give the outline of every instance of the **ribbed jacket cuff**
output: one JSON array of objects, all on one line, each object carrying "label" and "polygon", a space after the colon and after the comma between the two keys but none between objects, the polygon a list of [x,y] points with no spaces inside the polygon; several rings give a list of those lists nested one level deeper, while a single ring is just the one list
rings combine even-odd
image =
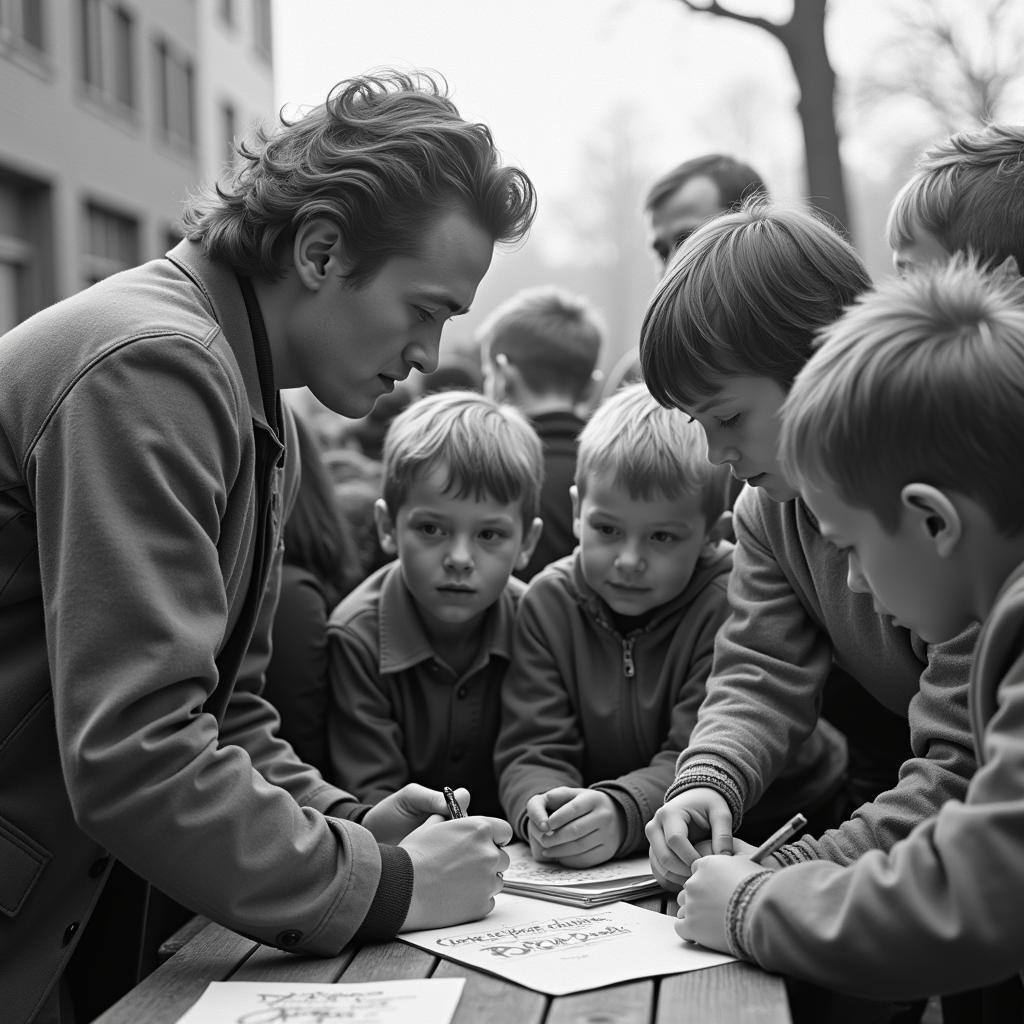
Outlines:
[{"label": "ribbed jacket cuff", "polygon": [[667,791],[665,797],[666,802],[683,792],[695,788],[709,788],[715,790],[727,801],[732,817],[734,830],[740,826],[743,810],[743,798],[738,783],[721,764],[711,761],[692,760],[687,762]]},{"label": "ribbed jacket cuff", "polygon": [[755,960],[744,941],[744,934],[747,912],[752,901],[761,887],[772,875],[772,871],[761,871],[746,878],[736,887],[728,902],[726,912],[726,932],[730,953],[734,956],[750,961]]},{"label": "ribbed jacket cuff", "polygon": [[395,936],[405,921],[409,909],[413,889],[414,873],[410,856],[403,848],[383,844],[379,846],[381,860],[381,874],[377,889],[368,912],[354,936],[354,941],[362,943],[388,940]]},{"label": "ribbed jacket cuff", "polygon": [[783,867],[806,862],[815,859],[812,855],[801,846],[796,844],[789,844],[782,847],[769,857],[760,862],[766,866]]}]

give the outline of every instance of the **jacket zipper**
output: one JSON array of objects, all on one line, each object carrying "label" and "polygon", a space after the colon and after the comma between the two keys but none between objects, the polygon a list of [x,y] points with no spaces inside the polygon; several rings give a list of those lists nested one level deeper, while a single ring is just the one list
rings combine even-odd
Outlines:
[{"label": "jacket zipper", "polygon": [[623,667],[624,676],[630,679],[634,677],[636,673],[635,664],[633,657],[633,649],[635,642],[635,638],[623,639],[622,645]]}]

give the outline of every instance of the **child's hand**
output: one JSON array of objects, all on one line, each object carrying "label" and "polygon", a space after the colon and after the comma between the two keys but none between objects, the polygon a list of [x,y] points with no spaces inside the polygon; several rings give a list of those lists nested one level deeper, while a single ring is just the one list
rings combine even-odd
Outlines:
[{"label": "child's hand", "polygon": [[532,798],[527,805],[531,851],[535,859],[543,861],[556,861],[569,867],[583,868],[602,863],[614,857],[625,835],[625,823],[623,813],[607,794],[586,788],[558,787]]},{"label": "child's hand", "polygon": [[[767,870],[762,866],[755,863],[746,856],[712,856],[704,856],[693,862],[691,876],[676,898],[679,906],[675,930],[682,938],[722,952],[729,952],[726,924],[726,912],[730,898],[738,885],[748,876]],[[756,848],[743,844],[750,853]]]},{"label": "child's hand", "polygon": [[695,788],[683,792],[660,807],[644,830],[650,845],[650,862],[652,871],[664,889],[677,892],[690,878],[691,865],[700,855],[695,845],[698,840],[710,838],[714,854],[727,854],[733,851],[732,815],[724,798],[716,791],[706,788]]}]

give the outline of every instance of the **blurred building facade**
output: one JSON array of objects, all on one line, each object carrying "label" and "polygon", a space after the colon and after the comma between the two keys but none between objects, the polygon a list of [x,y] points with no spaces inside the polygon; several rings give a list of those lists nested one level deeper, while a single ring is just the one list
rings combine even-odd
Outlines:
[{"label": "blurred building facade", "polygon": [[181,203],[192,189],[219,176],[230,158],[232,141],[274,115],[271,0],[0,0],[0,333],[37,310],[116,271],[161,254],[179,239]]}]

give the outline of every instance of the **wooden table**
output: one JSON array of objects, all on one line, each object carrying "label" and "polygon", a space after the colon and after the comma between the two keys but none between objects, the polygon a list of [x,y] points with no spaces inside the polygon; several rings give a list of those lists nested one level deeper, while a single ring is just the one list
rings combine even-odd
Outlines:
[{"label": "wooden table", "polygon": [[[452,1024],[685,1024],[792,1024],[783,979],[739,962],[681,974],[641,980],[559,997],[550,997],[455,962],[448,961],[397,940],[347,949],[334,958],[300,957],[262,945],[215,924],[209,924],[155,971],[97,1019],[93,1024],[172,1024],[194,1004],[210,981],[357,982],[438,977],[467,979]],[[675,913],[674,898],[654,897],[634,902],[646,909]]]}]

